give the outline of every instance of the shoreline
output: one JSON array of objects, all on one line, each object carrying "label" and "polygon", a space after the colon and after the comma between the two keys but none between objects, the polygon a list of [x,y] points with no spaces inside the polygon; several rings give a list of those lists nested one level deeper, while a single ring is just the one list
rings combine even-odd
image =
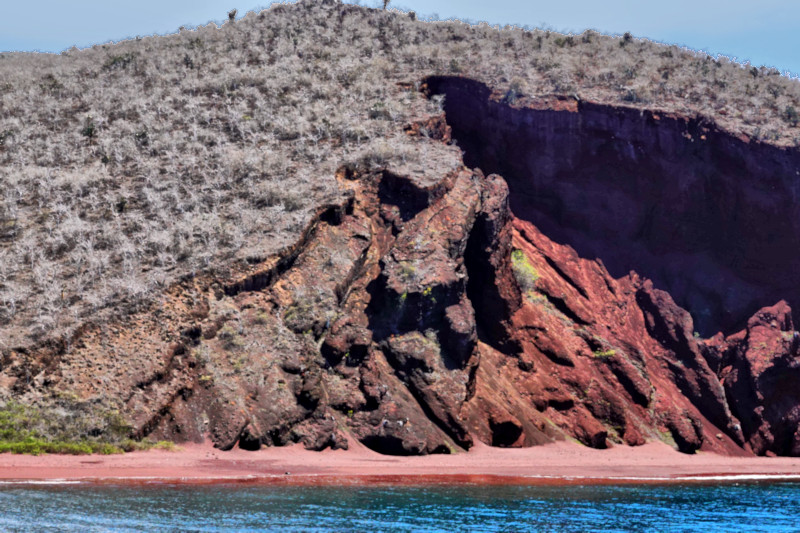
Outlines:
[{"label": "shoreline", "polygon": [[208,478],[183,477],[90,477],[71,479],[18,479],[0,480],[0,493],[4,487],[44,486],[48,487],[69,486],[176,487],[216,486],[225,487],[258,486],[325,487],[417,487],[473,485],[486,486],[585,486],[670,485],[706,485],[764,483],[800,483],[800,474],[772,474],[718,475],[712,474],[692,476],[660,477],[598,477],[542,476],[464,475],[421,475],[403,476],[381,475],[337,475],[307,474],[286,476],[274,475]]},{"label": "shoreline", "polygon": [[563,485],[782,482],[800,481],[800,457],[731,457],[702,452],[694,455],[681,454],[663,443],[653,442],[634,448],[616,446],[607,450],[597,450],[571,443],[561,442],[522,449],[493,448],[480,443],[467,453],[413,457],[384,456],[357,444],[346,451],[309,452],[298,445],[251,452],[238,449],[222,452],[206,444],[185,444],[176,451],[153,450],[116,455],[49,455],[35,456],[0,454],[0,487],[27,485],[128,485],[138,486],[181,485],[371,486],[424,485]]}]

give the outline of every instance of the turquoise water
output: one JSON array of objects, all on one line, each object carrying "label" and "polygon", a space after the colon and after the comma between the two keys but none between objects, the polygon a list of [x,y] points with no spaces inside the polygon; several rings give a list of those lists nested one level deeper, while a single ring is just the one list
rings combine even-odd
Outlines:
[{"label": "turquoise water", "polygon": [[375,487],[319,487],[219,486],[187,487],[160,485],[138,487],[66,485],[56,486],[7,485],[0,487],[0,531],[189,531],[206,532],[229,531],[488,531],[692,531],[800,531],[800,484],[792,483],[720,485],[516,487],[468,486]]}]

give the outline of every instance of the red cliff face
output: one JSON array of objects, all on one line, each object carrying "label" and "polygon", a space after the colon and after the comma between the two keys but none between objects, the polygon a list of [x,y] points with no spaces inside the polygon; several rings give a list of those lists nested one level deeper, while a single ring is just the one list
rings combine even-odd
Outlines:
[{"label": "red cliff face", "polygon": [[800,155],[729,136],[706,121],[556,99],[506,101],[481,84],[460,78],[431,78],[426,90],[445,95],[445,114],[408,127],[406,132],[462,147],[465,165],[428,184],[387,170],[371,172],[343,166],[337,178],[350,195],[344,204],[322,207],[299,241],[235,281],[200,275],[171,287],[157,306],[107,326],[86,326],[67,342],[34,353],[12,352],[2,361],[1,382],[22,399],[69,395],[118,407],[131,424],[133,435],[195,440],[210,437],[219,448],[254,448],[300,442],[310,449],[347,447],[353,439],[388,454],[446,453],[471,447],[476,439],[495,446],[530,446],[568,437],[597,448],[665,440],[683,451],[800,455],[800,342],[788,303],[800,297],[794,275],[800,265],[800,221],[796,196]]},{"label": "red cliff face", "polygon": [[[797,196],[800,154],[727,135],[708,121],[564,100],[510,102],[478,83],[459,78],[431,78],[426,90],[446,96],[446,119],[470,166],[501,173],[509,185],[515,248],[522,250],[540,277],[505,332],[515,343],[520,363],[504,372],[521,397],[500,409],[487,390],[487,410],[499,410],[514,444],[536,441],[521,421],[531,418],[522,408],[533,402],[546,417],[586,444],[603,447],[610,440],[636,444],[658,432],[670,434],[680,450],[689,451],[703,447],[734,453],[740,446],[758,453],[796,454],[798,445],[795,358],[798,344],[786,302],[752,313],[783,298],[794,302],[800,297],[794,274],[800,255],[797,243],[800,233]],[[489,441],[492,427],[478,415],[475,422]],[[699,337],[722,331],[707,342]]]},{"label": "red cliff face", "polygon": [[658,113],[566,100],[506,102],[482,84],[461,78],[433,78],[427,82],[430,93],[444,94],[448,121],[470,167],[502,175],[510,186],[512,210],[517,217],[532,222],[555,241],[572,246],[582,257],[600,258],[615,278],[634,270],[654,281],[655,285],[669,292],[678,304],[692,312],[697,330],[703,335],[740,330],[755,310],[783,299],[800,300],[800,288],[794,276],[800,265],[800,153],[738,138],[719,131],[710,120],[663,115]]}]

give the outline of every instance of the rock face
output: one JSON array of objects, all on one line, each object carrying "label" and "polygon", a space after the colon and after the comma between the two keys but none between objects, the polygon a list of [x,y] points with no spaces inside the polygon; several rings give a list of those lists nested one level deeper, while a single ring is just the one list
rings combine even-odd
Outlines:
[{"label": "rock face", "polygon": [[[680,450],[688,452],[703,448],[733,454],[743,440],[737,421],[726,404],[724,388],[702,354],[702,344],[694,338],[691,316],[676,306],[668,294],[653,288],[652,283],[634,274],[614,280],[599,261],[580,258],[571,248],[554,243],[528,222],[515,219],[513,247],[523,252],[525,259],[538,276],[534,290],[525,294],[521,305],[512,315],[506,332],[517,348],[511,357],[487,346],[483,347],[497,367],[488,366],[489,371],[500,373],[506,395],[493,394],[494,386],[481,389],[483,364],[479,370],[477,400],[469,406],[474,432],[488,441],[498,442],[499,437],[482,415],[486,410],[495,417],[514,423],[519,429],[520,444],[534,444],[541,440],[535,429],[524,428],[522,420],[535,420],[541,428],[550,422],[586,445],[603,448],[612,443],[641,444],[650,439],[671,438]],[[498,378],[486,378],[487,384]]]},{"label": "rock face", "polygon": [[800,265],[800,203],[798,196],[800,157],[796,150],[782,149],[722,133],[709,119],[683,117],[556,98],[531,101],[521,98],[512,102],[482,84],[462,78],[445,77],[428,79],[428,92],[445,95],[447,119],[470,167],[501,174],[509,184],[513,214],[533,223],[554,240],[571,246],[583,257],[600,258],[616,279],[633,270],[651,279],[693,315],[698,333],[711,336],[719,331],[731,333],[746,326],[748,316],[781,299],[800,301],[800,288],[794,275]]},{"label": "rock face", "polygon": [[387,455],[446,453],[470,448],[476,439],[494,446],[530,446],[568,437],[597,448],[665,440],[686,453],[705,450],[728,454],[800,454],[800,342],[787,301],[798,300],[793,273],[800,264],[796,154],[728,136],[707,122],[561,100],[511,100],[463,78],[432,78],[425,87],[432,94],[445,94],[445,114],[408,126],[407,133],[461,146],[466,165],[427,182],[391,169],[373,171],[343,166],[336,177],[350,198],[341,205],[322,206],[297,243],[234,280],[201,275],[172,286],[157,306],[106,325],[87,325],[71,339],[30,352],[7,351],[0,362],[0,386],[24,402],[68,394],[121,409],[136,437],[155,436],[180,440],[211,439],[217,447],[249,449],[300,442],[310,449],[345,448],[354,440]]},{"label": "rock face", "polygon": [[726,339],[711,339],[707,345],[710,363],[714,365],[724,385],[726,396],[730,400],[731,408],[739,414],[743,432],[751,449],[761,454],[800,455],[800,391],[797,386],[800,375],[800,336],[794,329],[791,317],[791,309],[782,301],[775,305],[762,309],[749,320],[745,330]]}]

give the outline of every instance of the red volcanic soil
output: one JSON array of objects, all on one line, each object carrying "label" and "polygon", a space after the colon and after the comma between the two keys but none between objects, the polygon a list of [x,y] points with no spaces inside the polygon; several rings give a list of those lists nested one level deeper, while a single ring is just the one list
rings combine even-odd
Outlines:
[{"label": "red volcanic soil", "polygon": [[49,455],[36,457],[5,454],[0,455],[0,481],[49,481],[75,480],[104,483],[215,483],[244,482],[274,484],[413,484],[440,483],[531,484],[665,482],[740,479],[800,477],[800,458],[728,457],[710,453],[682,454],[662,443],[653,442],[639,447],[616,446],[607,450],[596,450],[578,444],[561,442],[522,449],[498,449],[478,444],[468,453],[406,457],[380,455],[362,446],[355,446],[349,450],[311,452],[298,445],[281,448],[269,448],[256,452],[237,450],[222,452],[207,445],[187,445],[178,451],[151,451],[109,456],[75,456]]}]

